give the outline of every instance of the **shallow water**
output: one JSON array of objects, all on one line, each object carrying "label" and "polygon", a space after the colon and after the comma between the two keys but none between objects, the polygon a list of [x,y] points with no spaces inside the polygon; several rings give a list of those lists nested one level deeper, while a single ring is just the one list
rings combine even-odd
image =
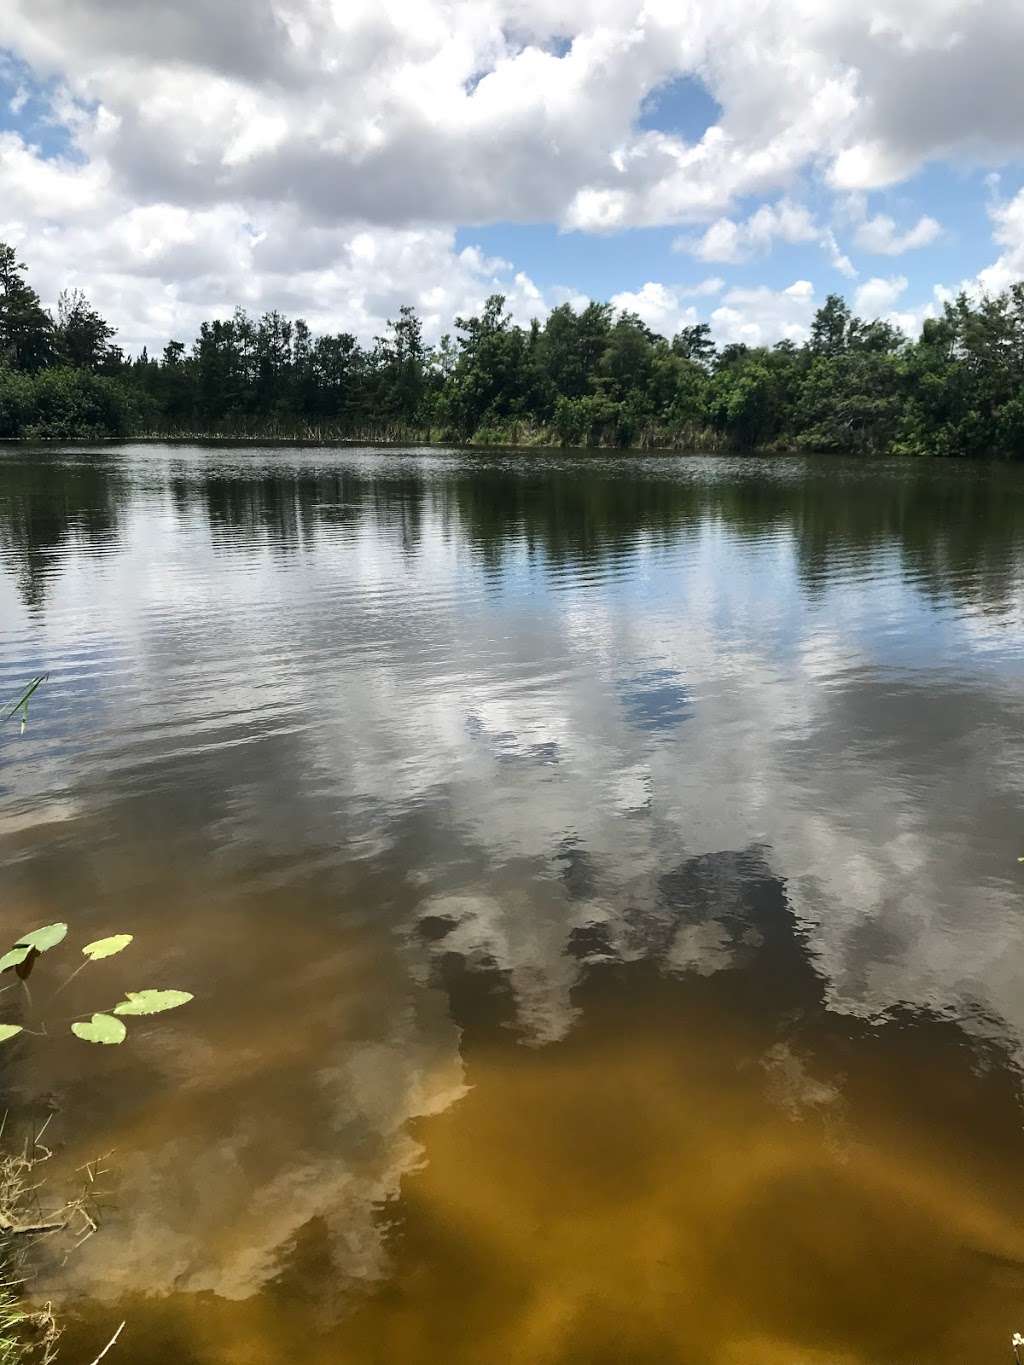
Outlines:
[{"label": "shallow water", "polygon": [[61,997],[60,1018],[107,1005],[126,987],[176,985],[197,998],[178,1014],[135,1022],[123,1048],[90,1048],[62,1031],[3,1045],[5,1105],[22,1126],[50,1111],[54,1188],[87,1158],[114,1149],[99,1235],[40,1264],[41,1283],[68,1318],[67,1359],[91,1359],[123,1318],[120,1358],[136,1363],[631,1362],[883,1365],[1001,1360],[1024,1317],[1024,1111],[1021,1107],[1024,787],[1024,470],[949,464],[127,446],[0,452],[0,697],[47,668],[24,735],[11,723],[0,738],[0,930],[7,936],[64,917],[73,933],[33,974],[31,1006],[12,991],[4,1018],[36,1012],[90,937],[131,930],[131,949],[82,973]]}]

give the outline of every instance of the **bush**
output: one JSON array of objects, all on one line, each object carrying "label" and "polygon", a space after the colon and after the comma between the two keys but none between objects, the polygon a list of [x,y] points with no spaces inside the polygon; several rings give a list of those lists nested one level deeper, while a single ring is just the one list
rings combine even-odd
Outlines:
[{"label": "bush", "polygon": [[130,429],[131,400],[116,381],[84,370],[53,368],[42,371],[32,379],[33,413],[22,434],[34,439],[62,439],[125,435]]},{"label": "bush", "polygon": [[34,439],[72,439],[127,435],[135,425],[136,407],[133,395],[117,380],[80,369],[50,368],[31,374],[0,369],[0,436]]},{"label": "bush", "polygon": [[0,367],[0,437],[9,438],[21,435],[24,427],[30,419],[33,410],[32,381],[28,374]]}]

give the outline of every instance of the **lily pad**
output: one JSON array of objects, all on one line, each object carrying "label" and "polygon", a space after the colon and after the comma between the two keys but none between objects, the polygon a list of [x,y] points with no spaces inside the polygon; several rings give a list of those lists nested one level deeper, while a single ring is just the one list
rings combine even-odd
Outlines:
[{"label": "lily pad", "polygon": [[126,999],[115,1006],[113,1011],[117,1015],[151,1015],[176,1008],[189,1002],[194,998],[192,994],[184,991],[147,989],[140,991],[128,991]]},{"label": "lily pad", "polygon": [[19,945],[0,957],[0,972],[16,967],[23,963],[33,950],[29,945]]},{"label": "lily pad", "polygon": [[82,949],[82,953],[92,961],[103,959],[119,953],[133,941],[133,934],[122,933],[114,935],[89,943]]},{"label": "lily pad", "polygon": [[17,947],[35,948],[40,953],[44,952],[60,943],[65,937],[68,931],[67,923],[55,923],[40,928],[19,937]]},{"label": "lily pad", "polygon": [[15,1036],[23,1031],[22,1026],[7,1024],[2,1024],[0,1027],[0,1042],[4,1042]]},{"label": "lily pad", "polygon": [[95,1012],[89,1022],[76,1022],[71,1025],[71,1031],[82,1040],[92,1043],[112,1045],[123,1042],[127,1033],[125,1025],[118,1019],[109,1014]]}]

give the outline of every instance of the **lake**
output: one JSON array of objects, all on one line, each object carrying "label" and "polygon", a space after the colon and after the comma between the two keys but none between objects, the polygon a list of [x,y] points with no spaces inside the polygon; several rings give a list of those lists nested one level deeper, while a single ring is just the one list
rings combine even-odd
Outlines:
[{"label": "lake", "polygon": [[[0,450],[0,696],[48,669],[23,734],[10,722],[0,737],[0,903],[5,941],[52,919],[70,922],[69,940],[35,967],[31,1005],[12,991],[3,1018],[19,1020],[102,934],[133,932],[130,949],[81,973],[62,995],[48,1036],[4,1043],[2,1081],[13,1127],[49,1114],[50,1188],[109,1151],[99,1234],[40,1266],[40,1287],[67,1319],[66,1359],[85,1362],[128,1320],[111,1360],[186,1365],[689,1362],[699,1365],[948,1365],[1008,1359],[1010,1332],[1024,1326],[1024,988],[1024,469],[950,462],[156,445]],[[123,1047],[89,1047],[60,1021],[151,985],[194,992],[187,1008],[133,1025]]]}]

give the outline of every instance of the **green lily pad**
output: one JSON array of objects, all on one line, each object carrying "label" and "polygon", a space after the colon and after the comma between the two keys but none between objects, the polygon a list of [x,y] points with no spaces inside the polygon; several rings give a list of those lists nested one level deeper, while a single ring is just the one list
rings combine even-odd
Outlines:
[{"label": "green lily pad", "polygon": [[67,923],[55,923],[40,928],[19,937],[17,947],[35,948],[40,953],[44,952],[60,943],[65,938],[68,931]]},{"label": "green lily pad", "polygon": [[93,942],[83,947],[82,953],[92,961],[103,959],[119,953],[133,941],[133,934],[122,933],[110,936]]},{"label": "green lily pad", "polygon": [[7,1024],[2,1024],[0,1027],[0,1042],[4,1042],[15,1036],[23,1031],[22,1026]]},{"label": "green lily pad", "polygon": [[82,1040],[92,1043],[109,1045],[123,1042],[127,1033],[125,1025],[118,1019],[109,1014],[95,1012],[89,1022],[76,1022],[71,1025],[71,1031]]},{"label": "green lily pad", "polygon": [[29,945],[21,945],[9,951],[0,958],[0,972],[21,965],[33,950]]},{"label": "green lily pad", "polygon": [[147,989],[140,991],[128,991],[126,999],[115,1006],[113,1011],[117,1015],[151,1015],[176,1008],[194,999],[192,994],[184,991]]}]

